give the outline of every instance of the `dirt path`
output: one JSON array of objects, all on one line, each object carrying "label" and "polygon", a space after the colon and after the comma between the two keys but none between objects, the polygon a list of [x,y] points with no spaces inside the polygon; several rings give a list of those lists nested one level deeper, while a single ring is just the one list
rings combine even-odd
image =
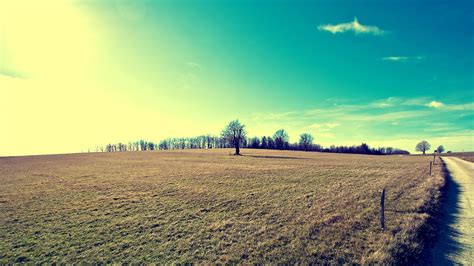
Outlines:
[{"label": "dirt path", "polygon": [[453,157],[443,157],[443,160],[446,164],[450,177],[448,181],[448,198],[443,209],[443,224],[441,225],[440,236],[438,242],[433,250],[432,257],[433,264],[438,265],[457,264],[470,265],[474,265],[474,163]]}]

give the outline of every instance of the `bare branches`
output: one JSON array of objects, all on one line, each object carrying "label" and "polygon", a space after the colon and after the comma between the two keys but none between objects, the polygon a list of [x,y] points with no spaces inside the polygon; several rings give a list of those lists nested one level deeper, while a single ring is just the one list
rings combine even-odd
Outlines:
[{"label": "bare branches", "polygon": [[235,155],[240,155],[240,147],[245,143],[243,143],[247,134],[245,129],[245,125],[241,124],[238,120],[233,120],[224,128],[221,134],[223,139],[225,140],[234,147],[235,147],[236,151],[235,150]]}]

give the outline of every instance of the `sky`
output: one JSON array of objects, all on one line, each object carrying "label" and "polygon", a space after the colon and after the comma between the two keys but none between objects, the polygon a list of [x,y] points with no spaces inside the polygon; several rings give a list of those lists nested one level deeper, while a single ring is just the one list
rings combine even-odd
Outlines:
[{"label": "sky", "polygon": [[474,151],[474,3],[470,1],[341,1],[268,1],[96,0],[0,0],[0,156],[79,152],[95,149],[96,145],[145,139],[155,142],[167,137],[187,137],[205,134],[218,134],[230,120],[237,119],[247,126],[248,136],[272,135],[280,127],[288,131],[291,143],[298,141],[299,134],[307,132],[313,134],[315,142],[324,145],[354,145],[365,142],[372,146],[393,146],[413,152],[417,142],[426,138],[435,149],[440,144],[453,151]]}]

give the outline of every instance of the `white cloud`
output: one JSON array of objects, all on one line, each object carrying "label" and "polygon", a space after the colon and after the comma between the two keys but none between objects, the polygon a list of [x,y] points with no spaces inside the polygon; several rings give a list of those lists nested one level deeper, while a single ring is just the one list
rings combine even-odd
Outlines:
[{"label": "white cloud", "polygon": [[376,26],[371,26],[363,25],[358,22],[357,18],[354,18],[354,21],[346,23],[334,24],[327,24],[318,26],[318,30],[331,32],[333,34],[342,33],[350,31],[354,32],[356,34],[364,34],[381,35],[385,32]]},{"label": "white cloud", "polygon": [[433,108],[439,108],[444,106],[444,104],[440,102],[436,101],[432,101],[426,104],[426,106]]},{"label": "white cloud", "polygon": [[389,61],[395,61],[393,62],[402,61],[407,61],[408,59],[408,57],[404,56],[391,56],[389,57],[383,57],[382,60]]},{"label": "white cloud", "polygon": [[388,57],[384,57],[381,59],[385,61],[398,62],[405,62],[411,60],[421,60],[425,58],[424,56],[389,56]]}]

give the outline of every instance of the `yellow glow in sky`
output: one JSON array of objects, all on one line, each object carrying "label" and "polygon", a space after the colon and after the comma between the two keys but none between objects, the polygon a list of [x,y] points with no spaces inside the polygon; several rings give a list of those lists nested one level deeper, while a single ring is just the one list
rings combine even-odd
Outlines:
[{"label": "yellow glow in sky", "polygon": [[[84,76],[94,57],[93,31],[88,27],[87,22],[70,1],[61,0],[53,1],[20,1],[0,1],[0,37],[1,43],[0,62],[0,109],[2,121],[5,126],[0,134],[2,154],[26,154],[47,151],[53,142],[67,147],[67,139],[83,144],[77,137],[84,134],[85,128],[77,128],[73,125],[79,123],[78,119],[88,112],[72,108],[79,103],[87,104],[89,93],[79,93],[87,88],[85,80],[80,77]],[[76,130],[73,135],[71,128]]]},{"label": "yellow glow in sky", "polygon": [[[435,60],[439,54],[429,54],[440,47],[437,41],[417,35],[426,44],[436,43],[430,50],[419,52],[415,41],[408,53],[399,55],[378,47],[393,41],[405,48],[404,38],[413,38],[405,34],[402,28],[374,36],[335,35],[317,30],[315,26],[327,23],[324,17],[317,16],[304,6],[295,5],[291,1],[257,6],[235,0],[235,10],[224,3],[206,5],[193,1],[182,4],[159,1],[127,0],[88,1],[74,0],[0,0],[0,156],[88,151],[98,145],[144,139],[157,142],[164,138],[216,134],[231,120],[240,119],[247,127],[250,137],[268,135],[282,128],[289,132],[291,142],[297,141],[299,134],[309,132],[315,136],[315,142],[324,145],[355,145],[365,141],[371,146],[393,146],[411,150],[419,140],[426,139],[434,145],[443,144],[449,149],[460,150],[472,146],[472,110],[471,69],[466,67],[464,50],[473,53],[471,48],[455,38],[443,38],[449,46],[444,50],[452,60],[449,68],[436,67]],[[375,25],[385,30],[383,15]],[[328,4],[329,11],[339,14],[339,8]],[[402,63],[382,58],[406,58]],[[261,13],[264,9],[269,19],[262,20]],[[347,20],[342,16],[334,22]],[[294,8],[294,12],[279,12]],[[287,25],[297,25],[294,31]],[[457,26],[455,18],[450,25]],[[362,97],[353,99],[352,94]]]},{"label": "yellow glow in sky", "polygon": [[85,70],[92,63],[94,42],[92,30],[88,26],[84,16],[82,16],[77,8],[73,6],[71,2],[66,0],[44,1],[35,1],[18,0],[14,1],[2,1],[0,11],[0,22],[2,26],[3,51],[2,60],[6,58],[9,68],[14,68],[6,70],[17,72],[20,76],[42,79],[50,79],[67,78],[74,74]]}]

